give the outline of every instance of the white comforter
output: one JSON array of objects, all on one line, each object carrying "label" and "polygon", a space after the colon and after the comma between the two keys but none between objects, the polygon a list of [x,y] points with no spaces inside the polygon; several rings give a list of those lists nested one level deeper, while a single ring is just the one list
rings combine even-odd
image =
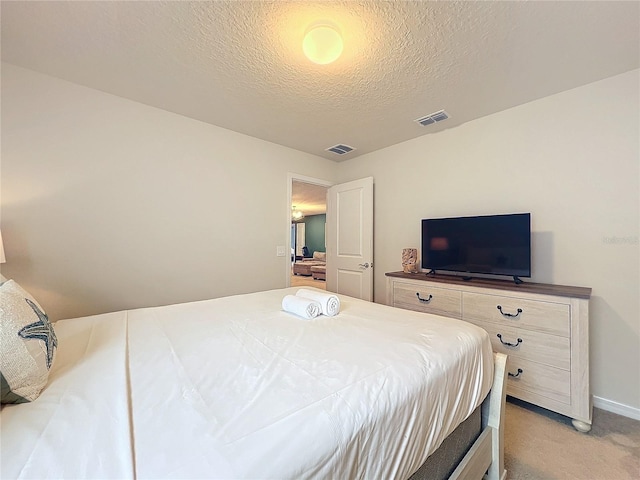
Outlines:
[{"label": "white comforter", "polygon": [[[365,478],[376,479],[407,478],[480,403],[490,389],[493,366],[490,341],[485,331],[460,321],[396,309],[341,296],[340,315],[304,320],[280,310],[282,298],[294,288],[171,306],[136,310],[114,315],[56,323],[60,353],[75,343],[68,330],[91,329],[108,321],[111,327],[101,330],[99,344],[92,346],[77,367],[58,368],[42,397],[32,404],[5,407],[2,412],[2,478],[131,478],[133,470],[137,479],[176,478]],[[21,425],[41,403],[58,402],[51,410],[56,428],[56,439],[42,440],[52,431],[51,419],[25,432]],[[6,447],[7,434],[26,441],[24,448]],[[89,361],[92,374],[68,378],[75,368],[85,371]],[[128,327],[128,369],[122,338]],[[107,377],[98,392],[95,381]],[[127,397],[127,370],[130,383]]]},{"label": "white comforter", "polygon": [[17,405],[3,405],[0,417],[0,479],[116,479],[133,478],[134,474],[126,378],[126,311],[97,316],[57,322],[54,326],[58,340],[58,349],[47,387],[34,402]]}]

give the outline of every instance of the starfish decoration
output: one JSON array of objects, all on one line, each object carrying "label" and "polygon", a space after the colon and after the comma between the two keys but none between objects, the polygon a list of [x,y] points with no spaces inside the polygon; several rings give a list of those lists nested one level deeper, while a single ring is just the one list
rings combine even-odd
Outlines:
[{"label": "starfish decoration", "polygon": [[50,369],[54,354],[54,350],[57,346],[57,338],[53,329],[52,325],[47,316],[35,303],[28,299],[24,299],[27,303],[34,311],[38,317],[39,320],[24,327],[18,332],[19,336],[25,339],[33,339],[42,340],[46,346],[46,356],[47,368]]}]

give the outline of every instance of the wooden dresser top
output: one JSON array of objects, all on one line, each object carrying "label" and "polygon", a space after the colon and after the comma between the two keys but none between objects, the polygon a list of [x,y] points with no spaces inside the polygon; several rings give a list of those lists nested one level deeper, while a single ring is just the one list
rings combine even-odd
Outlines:
[{"label": "wooden dresser top", "polygon": [[388,272],[384,275],[391,277],[459,285],[491,288],[500,290],[517,291],[521,292],[543,294],[588,299],[590,298],[592,289],[588,287],[569,286],[537,283],[524,281],[520,284],[517,284],[511,280],[502,280],[479,278],[473,277],[467,280],[460,276],[436,273],[435,275],[428,275],[424,272],[420,272],[413,274],[406,273],[400,271],[396,272]]}]

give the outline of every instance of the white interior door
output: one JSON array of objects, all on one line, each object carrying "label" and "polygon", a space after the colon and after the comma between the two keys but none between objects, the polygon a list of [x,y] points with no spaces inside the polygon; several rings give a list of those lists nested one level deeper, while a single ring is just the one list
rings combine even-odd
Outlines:
[{"label": "white interior door", "polygon": [[333,186],[327,192],[327,261],[326,284],[327,290],[371,301],[373,300],[373,177],[358,180]]}]

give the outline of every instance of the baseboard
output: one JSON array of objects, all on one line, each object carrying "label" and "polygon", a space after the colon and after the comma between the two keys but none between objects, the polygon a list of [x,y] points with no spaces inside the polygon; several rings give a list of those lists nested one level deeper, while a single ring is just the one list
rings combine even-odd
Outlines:
[{"label": "baseboard", "polygon": [[593,406],[597,408],[621,415],[630,418],[637,420],[640,420],[640,408],[637,408],[626,405],[610,400],[595,396],[593,396]]}]

